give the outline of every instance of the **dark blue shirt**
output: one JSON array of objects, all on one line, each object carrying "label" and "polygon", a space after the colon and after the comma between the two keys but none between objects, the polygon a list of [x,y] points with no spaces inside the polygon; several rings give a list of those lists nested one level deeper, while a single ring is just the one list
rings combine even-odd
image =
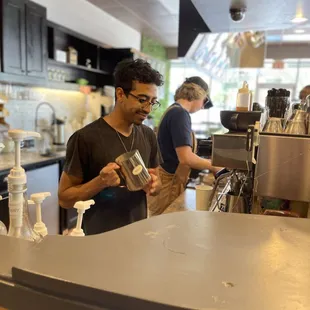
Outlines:
[{"label": "dark blue shirt", "polygon": [[183,108],[182,106],[177,103],[175,103],[171,109],[167,112],[162,121],[159,127],[158,136],[158,141],[163,161],[161,165],[163,169],[172,174],[176,171],[179,162],[176,151],[176,147],[187,146],[192,147],[191,124],[191,119],[188,111]]}]

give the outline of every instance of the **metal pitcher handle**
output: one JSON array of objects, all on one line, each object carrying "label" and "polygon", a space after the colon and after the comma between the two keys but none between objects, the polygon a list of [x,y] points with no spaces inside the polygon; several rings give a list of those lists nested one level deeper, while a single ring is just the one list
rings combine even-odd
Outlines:
[{"label": "metal pitcher handle", "polygon": [[119,187],[127,187],[126,181],[125,177],[121,171],[121,168],[117,170],[115,170],[118,175],[120,179],[120,183]]}]

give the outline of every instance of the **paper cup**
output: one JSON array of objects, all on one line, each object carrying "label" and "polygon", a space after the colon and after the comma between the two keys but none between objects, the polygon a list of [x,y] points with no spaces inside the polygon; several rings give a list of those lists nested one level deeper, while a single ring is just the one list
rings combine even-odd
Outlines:
[{"label": "paper cup", "polygon": [[208,211],[208,207],[211,194],[213,189],[211,186],[207,185],[197,185],[196,188],[196,210],[203,211]]}]

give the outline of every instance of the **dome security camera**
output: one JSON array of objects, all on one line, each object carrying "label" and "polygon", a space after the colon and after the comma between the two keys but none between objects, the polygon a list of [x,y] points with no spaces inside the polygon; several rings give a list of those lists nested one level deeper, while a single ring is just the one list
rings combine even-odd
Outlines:
[{"label": "dome security camera", "polygon": [[235,22],[239,22],[243,21],[244,17],[245,17],[246,9],[245,7],[231,7],[229,11],[231,19]]}]

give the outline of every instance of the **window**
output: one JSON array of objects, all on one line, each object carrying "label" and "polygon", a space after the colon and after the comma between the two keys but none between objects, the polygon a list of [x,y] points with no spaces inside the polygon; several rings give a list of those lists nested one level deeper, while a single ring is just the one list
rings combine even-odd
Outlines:
[{"label": "window", "polygon": [[296,83],[297,74],[298,70],[298,60],[294,60],[290,59],[291,60],[284,60],[285,65],[284,69],[273,69],[272,66],[273,60],[266,60],[265,63],[265,68],[261,69],[258,70],[258,83],[261,84],[285,84]]},{"label": "window", "polygon": [[253,101],[257,102],[264,106],[268,90],[272,88],[287,88],[291,93],[291,101],[295,103],[299,96],[299,91],[305,86],[310,84],[310,59],[284,59],[284,69],[273,69],[273,59],[266,59],[264,68],[258,69],[227,69],[222,79],[216,79],[209,77],[208,72],[201,68],[196,64],[183,60],[172,62],[170,80],[170,86],[171,104],[173,101],[173,95],[178,86],[184,81],[185,77],[196,75],[202,76],[210,87],[210,96],[215,106],[209,110],[203,110],[196,113],[191,116],[194,131],[199,134],[208,135],[222,129],[220,122],[220,110],[231,110],[235,109],[236,100],[238,89],[242,87],[243,81],[247,81],[251,90],[253,91]]},{"label": "window", "polygon": [[304,59],[300,61],[298,78],[297,83],[297,92],[295,96],[295,99],[298,99],[300,90],[305,87],[305,86],[310,85],[310,59]]}]

